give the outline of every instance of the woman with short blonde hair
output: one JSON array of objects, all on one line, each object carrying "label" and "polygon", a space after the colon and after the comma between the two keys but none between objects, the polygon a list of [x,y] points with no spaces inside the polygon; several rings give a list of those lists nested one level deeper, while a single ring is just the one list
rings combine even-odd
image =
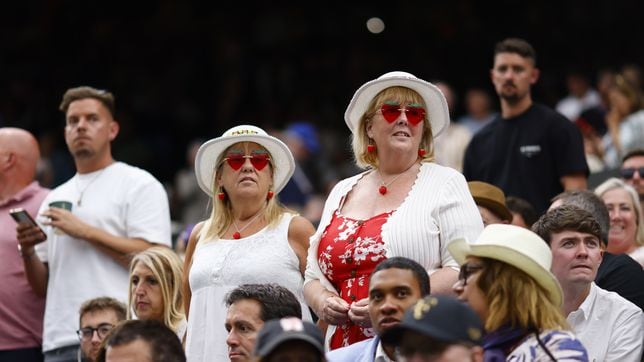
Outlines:
[{"label": "woman with short blonde hair", "polygon": [[421,264],[430,275],[432,290],[439,293],[449,293],[451,286],[456,279],[458,266],[446,250],[449,240],[459,237],[476,238],[484,226],[462,173],[434,162],[434,138],[446,130],[450,122],[447,102],[441,90],[435,85],[406,72],[394,71],[367,82],[356,91],[345,112],[345,121],[352,135],[352,146],[356,165],[367,170],[357,175],[341,180],[328,195],[318,227],[309,247],[305,277],[305,296],[309,305],[323,323],[328,324],[327,335],[328,349],[337,349],[372,337],[376,333],[367,312],[369,278],[378,262],[390,257],[400,256],[409,258]]},{"label": "woman with short blonde hair", "polygon": [[603,200],[609,212],[610,224],[608,239],[607,251],[614,254],[627,254],[630,256],[644,267],[644,217],[643,213],[637,192],[633,187],[627,184],[623,180],[616,178],[609,178],[597,187],[594,192],[598,196]]}]

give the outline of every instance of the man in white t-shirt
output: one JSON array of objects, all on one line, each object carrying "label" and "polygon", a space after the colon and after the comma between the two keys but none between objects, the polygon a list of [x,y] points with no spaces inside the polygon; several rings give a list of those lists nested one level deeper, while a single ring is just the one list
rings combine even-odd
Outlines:
[{"label": "man in white t-shirt", "polygon": [[567,320],[588,351],[589,361],[641,361],[644,336],[644,314],[640,308],[617,294],[600,288],[594,282],[598,267],[602,260],[603,248],[600,242],[601,234],[601,227],[591,213],[574,205],[563,205],[550,210],[533,225],[533,230],[549,243],[552,253],[552,263],[551,270],[560,283],[564,293],[563,313],[567,316]]},{"label": "man in white t-shirt", "polygon": [[42,228],[22,225],[18,227],[18,238],[28,280],[35,292],[46,296],[43,338],[43,350],[46,362],[75,361],[80,346],[76,331],[77,314],[82,302],[100,296],[109,296],[121,301],[127,300],[128,282],[127,266],[130,256],[157,243],[169,246],[171,236],[168,198],[163,186],[148,172],[112,159],[111,143],[119,133],[119,124],[115,121],[114,96],[109,92],[88,87],[78,87],[67,90],[59,108],[66,114],[65,139],[77,170],[76,175],[52,191],[43,202],[37,218]]}]

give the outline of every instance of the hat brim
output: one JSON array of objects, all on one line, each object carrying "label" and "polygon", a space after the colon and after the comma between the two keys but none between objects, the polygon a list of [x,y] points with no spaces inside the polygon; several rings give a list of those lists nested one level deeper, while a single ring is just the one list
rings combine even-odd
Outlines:
[{"label": "hat brim", "polygon": [[269,135],[255,134],[250,135],[223,136],[208,141],[200,147],[195,158],[195,171],[198,183],[200,187],[204,192],[212,197],[214,194],[214,176],[217,166],[216,162],[220,155],[229,147],[234,144],[241,142],[251,142],[256,143],[265,148],[270,153],[271,161],[273,168],[273,192],[276,194],[280,192],[293,174],[295,167],[294,159],[290,151],[286,145],[275,137]]},{"label": "hat brim", "polygon": [[548,292],[548,296],[555,305],[560,306],[563,300],[563,293],[559,283],[554,275],[549,271],[533,260],[533,258],[507,246],[484,244],[480,245],[468,243],[465,238],[460,238],[451,241],[448,246],[448,250],[460,266],[466,261],[467,256],[483,257],[501,261],[511,265],[526,273],[534,279]]},{"label": "hat brim", "polygon": [[495,213],[496,215],[501,217],[502,220],[512,221],[513,217],[512,213],[510,211],[506,206],[499,203],[494,200],[482,197],[478,197],[474,196],[475,203],[488,209]]},{"label": "hat brim", "polygon": [[261,357],[265,357],[274,351],[278,347],[282,344],[291,341],[303,341],[307,343],[313,347],[324,356],[324,346],[317,340],[313,337],[303,332],[283,332],[278,336],[273,339],[268,343],[257,350],[256,354]]},{"label": "hat brim", "polygon": [[430,83],[415,77],[399,75],[385,78],[380,78],[367,82],[356,91],[350,103],[345,112],[345,121],[352,133],[356,133],[361,118],[367,110],[368,105],[374,97],[384,89],[397,86],[404,87],[411,89],[418,93],[423,99],[426,105],[430,124],[433,136],[436,137],[446,129],[450,122],[449,117],[448,105],[443,94],[438,87]]}]

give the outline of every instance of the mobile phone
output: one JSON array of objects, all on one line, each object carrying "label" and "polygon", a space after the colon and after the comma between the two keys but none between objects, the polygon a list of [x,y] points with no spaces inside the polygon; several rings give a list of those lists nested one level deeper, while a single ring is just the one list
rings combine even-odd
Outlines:
[{"label": "mobile phone", "polygon": [[16,208],[10,210],[10,213],[14,220],[18,223],[26,223],[30,225],[31,226],[38,226],[34,219],[32,217],[27,211],[22,208]]}]

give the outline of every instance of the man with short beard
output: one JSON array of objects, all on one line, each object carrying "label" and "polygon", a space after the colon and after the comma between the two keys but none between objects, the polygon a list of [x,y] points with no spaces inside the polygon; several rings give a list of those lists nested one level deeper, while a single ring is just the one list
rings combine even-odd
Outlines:
[{"label": "man with short beard", "polygon": [[492,82],[500,98],[501,112],[492,123],[482,129],[474,136],[465,153],[463,173],[468,181],[483,181],[494,185],[502,189],[506,195],[521,197],[534,206],[539,214],[548,209],[550,198],[565,190],[586,188],[588,171],[581,134],[574,124],[562,115],[543,105],[533,102],[531,95],[531,86],[536,83],[539,77],[539,71],[536,67],[536,54],[532,46],[524,40],[511,37],[496,44],[493,67],[490,72]]},{"label": "man with short beard", "polygon": [[126,316],[126,306],[122,303],[113,298],[107,297],[99,297],[84,302],[79,311],[80,319],[80,327],[77,332],[81,344],[80,347],[83,362],[96,362],[103,340],[119,322],[125,320]]},{"label": "man with short beard", "polygon": [[115,160],[112,154],[112,144],[119,132],[119,124],[116,120],[114,98],[110,92],[84,86],[69,89],[65,92],[60,107],[65,116],[64,134],[68,149],[73,158],[77,173],[70,179],[50,192],[40,206],[37,218],[43,228],[20,223],[16,230],[27,280],[36,294],[46,296],[43,333],[44,362],[76,362],[79,349],[79,340],[76,334],[78,310],[84,301],[100,296],[107,296],[126,301],[129,280],[127,267],[131,256],[156,244],[171,245],[171,233],[168,197],[163,185],[147,171]]}]

